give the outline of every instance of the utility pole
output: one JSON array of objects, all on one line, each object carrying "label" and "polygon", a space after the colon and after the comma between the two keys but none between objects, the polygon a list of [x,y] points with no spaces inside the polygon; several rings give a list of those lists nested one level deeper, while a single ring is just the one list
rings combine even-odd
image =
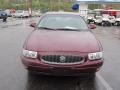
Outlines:
[{"label": "utility pole", "polygon": [[28,9],[31,17],[32,13],[32,0],[28,0]]}]

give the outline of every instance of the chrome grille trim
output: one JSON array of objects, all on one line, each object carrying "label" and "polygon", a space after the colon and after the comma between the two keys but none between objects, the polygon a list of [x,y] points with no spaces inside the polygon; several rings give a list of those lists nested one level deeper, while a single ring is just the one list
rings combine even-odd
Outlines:
[{"label": "chrome grille trim", "polygon": [[[41,56],[40,60],[46,63],[57,64],[80,64],[84,62],[85,60],[85,58],[80,56],[64,55],[43,55],[45,56]],[[64,59],[65,57],[65,60],[60,60],[60,56],[61,57]]]}]

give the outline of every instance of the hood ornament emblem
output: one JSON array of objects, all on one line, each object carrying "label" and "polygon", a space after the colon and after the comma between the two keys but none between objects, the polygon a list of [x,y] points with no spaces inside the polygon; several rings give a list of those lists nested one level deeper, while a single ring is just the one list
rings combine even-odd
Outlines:
[{"label": "hood ornament emblem", "polygon": [[61,63],[64,63],[66,61],[66,57],[64,56],[60,56],[59,59]]}]

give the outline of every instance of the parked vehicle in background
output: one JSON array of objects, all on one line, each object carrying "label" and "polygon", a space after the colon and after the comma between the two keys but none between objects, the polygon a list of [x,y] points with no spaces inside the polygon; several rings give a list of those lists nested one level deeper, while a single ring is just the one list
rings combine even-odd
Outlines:
[{"label": "parked vehicle in background", "polygon": [[115,17],[113,16],[108,15],[110,14],[103,14],[102,17],[103,17],[102,20],[102,24],[100,25],[105,26],[109,26],[114,25],[115,21]]},{"label": "parked vehicle in background", "polygon": [[22,18],[27,18],[31,15],[29,15],[29,11],[19,10],[17,10],[13,15],[13,17]]},{"label": "parked vehicle in background", "polygon": [[95,24],[105,26],[109,26],[114,25],[115,21],[116,20],[114,16],[110,16],[110,15],[105,14],[101,16],[95,16],[95,18],[93,20]]},{"label": "parked vehicle in background", "polygon": [[94,17],[90,16],[87,17],[87,22],[88,24],[92,23],[96,23],[94,21]]},{"label": "parked vehicle in background", "polygon": [[88,26],[84,20],[78,13],[62,12],[49,12],[41,16],[41,17],[38,24],[32,23],[31,26],[35,28],[34,30],[29,36],[24,44],[23,49],[22,57],[21,58],[24,65],[26,69],[30,72],[35,72],[48,75],[55,75],[72,76],[76,76],[86,74],[94,76],[95,73],[99,70],[103,63],[103,50],[101,44],[91,31],[90,29],[95,29],[95,25],[91,24],[88,28]]},{"label": "parked vehicle in background", "polygon": [[110,16],[108,17],[111,24],[112,25],[114,25],[116,20],[115,16]]},{"label": "parked vehicle in background", "polygon": [[98,25],[101,25],[102,21],[102,16],[95,16],[93,19],[94,23]]},{"label": "parked vehicle in background", "polygon": [[32,16],[36,17],[40,17],[41,16],[41,12],[38,10],[33,10],[32,12]]},{"label": "parked vehicle in background", "polygon": [[7,20],[7,13],[1,10],[0,11],[0,19],[3,19],[3,22],[6,22]]},{"label": "parked vehicle in background", "polygon": [[117,17],[115,20],[115,24],[113,25],[120,26],[120,17]]},{"label": "parked vehicle in background", "polygon": [[10,9],[6,9],[5,12],[6,12],[8,17],[12,17],[12,13],[11,13]]},{"label": "parked vehicle in background", "polygon": [[[90,22],[94,23],[93,22],[99,25],[105,26],[116,25],[118,26],[120,23],[120,21],[118,17],[120,10],[108,9],[97,9],[93,10],[89,10],[88,15],[89,18],[87,19],[89,24]],[[91,16],[92,14],[92,18]]]}]

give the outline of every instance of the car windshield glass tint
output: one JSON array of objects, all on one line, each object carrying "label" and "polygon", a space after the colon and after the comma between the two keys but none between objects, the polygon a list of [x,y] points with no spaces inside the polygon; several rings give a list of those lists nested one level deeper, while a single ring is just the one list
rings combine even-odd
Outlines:
[{"label": "car windshield glass tint", "polygon": [[45,16],[41,19],[41,20],[38,25],[38,28],[43,27],[51,28],[54,29],[58,30],[65,29],[66,31],[66,28],[69,32],[71,29],[76,30],[84,30],[88,29],[88,28],[84,20],[82,20],[84,19],[77,15],[47,15]]}]

